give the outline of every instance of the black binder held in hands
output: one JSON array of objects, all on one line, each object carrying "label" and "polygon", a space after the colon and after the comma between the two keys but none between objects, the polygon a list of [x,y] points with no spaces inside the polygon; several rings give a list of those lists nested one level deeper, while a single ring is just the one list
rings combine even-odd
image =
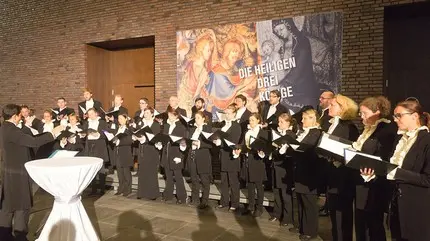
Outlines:
[{"label": "black binder held in hands", "polygon": [[344,150],[351,147],[352,146],[352,142],[348,140],[329,134],[324,132],[325,133],[322,133],[316,149],[318,154],[320,154],[324,156],[333,157],[337,156],[338,157],[344,158],[344,154],[345,154]]},{"label": "black binder held in hands", "polygon": [[212,141],[219,139],[228,139],[229,135],[229,134],[220,130],[216,130],[216,131],[212,133],[204,132],[202,130],[201,135],[206,139]]},{"label": "black binder held in hands", "polygon": [[285,144],[292,145],[300,145],[300,141],[299,143],[296,139],[289,135],[283,135],[285,136],[279,135],[281,134],[274,130],[272,130],[272,145],[276,147],[279,147]]},{"label": "black binder held in hands", "polygon": [[77,135],[76,134],[76,133],[71,132],[67,130],[63,131],[62,131],[58,137],[55,139],[60,140],[64,138],[72,138]]},{"label": "black binder held in hands", "polygon": [[250,139],[250,148],[253,150],[259,151],[263,151],[267,156],[272,152],[276,149],[275,148],[271,143],[270,141],[258,138],[255,138],[251,136]]},{"label": "black binder held in hands", "polygon": [[170,136],[166,134],[160,133],[159,133],[154,136],[153,134],[149,133],[145,133],[145,134],[148,139],[150,143],[154,143],[154,144],[159,142],[162,143],[163,146],[167,144],[170,140]]},{"label": "black binder held in hands", "polygon": [[133,132],[133,136],[134,135],[138,137],[141,137],[145,135],[147,134],[145,133],[148,133],[153,134],[153,133],[152,129],[148,126],[146,126]]},{"label": "black binder held in hands", "polygon": [[378,156],[371,155],[354,150],[351,148],[344,149],[345,165],[350,168],[359,170],[361,169],[368,168],[373,169],[376,175],[384,176],[393,170],[398,166],[392,163],[384,161]]},{"label": "black binder held in hands", "polygon": [[106,112],[103,108],[100,107],[101,110],[106,116],[111,117],[113,116],[116,120],[117,119],[119,114],[119,110],[114,110]]}]

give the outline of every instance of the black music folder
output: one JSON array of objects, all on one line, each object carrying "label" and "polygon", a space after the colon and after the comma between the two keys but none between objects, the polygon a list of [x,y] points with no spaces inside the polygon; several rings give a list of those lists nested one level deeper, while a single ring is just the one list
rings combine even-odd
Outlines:
[{"label": "black music folder", "polygon": [[251,136],[250,139],[250,148],[254,150],[261,151],[263,151],[266,155],[267,156],[272,152],[276,149],[275,148],[271,143],[270,141],[259,138],[255,138]]},{"label": "black music folder", "polygon": [[384,176],[393,170],[398,166],[389,162],[383,161],[380,157],[364,153],[351,149],[353,148],[348,148],[344,150],[345,164],[347,167],[359,170],[361,169],[368,168],[373,169],[376,175]]},{"label": "black music folder", "polygon": [[352,142],[348,140],[323,132],[321,136],[316,149],[318,153],[324,156],[337,156],[343,158],[345,153],[344,152],[345,148],[349,148],[352,146]]},{"label": "black music folder", "polygon": [[105,115],[109,117],[113,117],[112,116],[116,119],[117,119],[119,114],[119,110],[114,110],[106,112],[103,108],[100,108]]},{"label": "black music folder", "polygon": [[204,138],[208,140],[213,141],[217,139],[226,139],[230,136],[227,133],[220,130],[216,130],[216,131],[212,133],[204,132],[202,130],[201,134]]},{"label": "black music folder", "polygon": [[292,145],[300,145],[300,141],[299,143],[296,139],[289,135],[283,135],[285,136],[279,135],[281,134],[274,130],[272,130],[272,145],[279,147],[285,144]]}]

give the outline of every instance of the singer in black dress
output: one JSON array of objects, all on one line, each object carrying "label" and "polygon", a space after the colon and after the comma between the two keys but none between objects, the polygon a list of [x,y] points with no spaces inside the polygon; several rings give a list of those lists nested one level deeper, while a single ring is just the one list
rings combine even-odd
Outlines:
[{"label": "singer in black dress", "polygon": [[138,185],[137,198],[143,198],[147,199],[154,200],[160,197],[160,193],[158,179],[158,170],[160,163],[160,151],[156,149],[153,142],[151,142],[147,136],[155,135],[160,133],[160,124],[154,120],[154,109],[150,107],[145,109],[143,117],[141,121],[142,124],[137,126],[137,129],[148,127],[151,129],[152,133],[150,133],[141,137],[134,137],[139,142],[138,155],[139,168],[138,171]]}]

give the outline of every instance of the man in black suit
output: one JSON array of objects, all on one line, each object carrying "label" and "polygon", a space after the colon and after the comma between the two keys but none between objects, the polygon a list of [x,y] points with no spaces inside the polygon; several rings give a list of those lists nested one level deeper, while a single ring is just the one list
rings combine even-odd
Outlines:
[{"label": "man in black suit", "polygon": [[53,120],[61,122],[62,120],[66,120],[66,122],[69,114],[75,113],[75,110],[72,108],[67,107],[67,102],[65,98],[63,97],[61,97],[57,99],[57,102],[58,108],[56,108],[52,109],[53,115]]},{"label": "man in black suit", "polygon": [[102,110],[101,109],[103,108],[101,102],[93,99],[92,94],[92,93],[90,90],[86,89],[83,94],[84,96],[85,101],[83,101],[78,104],[78,108],[79,116],[80,120],[85,120],[88,118],[86,113],[90,108],[94,108],[99,114],[100,118],[104,119],[104,114]]},{"label": "man in black suit", "polygon": [[183,116],[187,117],[187,113],[186,110],[179,107],[179,100],[177,96],[171,96],[169,99],[169,105],[164,113],[160,114],[158,119],[156,116],[156,118],[159,122],[161,121],[164,123],[166,123],[168,118],[168,113],[172,111],[176,111],[180,116],[179,117]]},{"label": "man in black suit", "polygon": [[247,100],[245,96],[240,94],[236,96],[234,101],[236,105],[237,110],[236,113],[236,120],[241,126],[242,132],[241,137],[239,143],[242,143],[243,138],[245,134],[248,129],[249,119],[251,112],[246,108]]},{"label": "man in black suit", "polygon": [[325,132],[328,131],[330,124],[329,122],[332,117],[329,116],[329,108],[330,104],[334,97],[334,93],[330,90],[326,90],[321,93],[321,94],[319,98],[319,104],[318,113],[320,116],[319,120],[321,127]]},{"label": "man in black suit", "polygon": [[[208,122],[209,124],[212,123],[212,113],[204,109],[205,105],[205,103],[204,99],[200,98],[197,98],[195,101],[195,105],[193,106],[191,110],[192,110],[192,118],[194,118],[196,113],[201,110],[208,119]],[[190,122],[192,123],[190,124],[194,124],[194,120]]]},{"label": "man in black suit", "polygon": [[[319,116],[319,121],[321,128],[324,132],[327,132],[331,124],[329,121],[333,117],[329,116],[329,108],[330,104],[334,97],[334,92],[333,92],[329,90],[324,90],[321,94],[319,98],[319,106],[318,110],[320,117]],[[327,185],[327,178],[325,170],[326,166],[323,166],[322,177],[321,185],[320,185],[318,189],[318,192],[321,196],[321,194],[326,193]],[[324,204],[320,209],[320,216],[328,216],[329,214],[327,199],[326,200]],[[324,157],[321,162],[327,164],[328,162]]]},{"label": "man in black suit", "polygon": [[267,107],[269,108],[264,108],[261,113],[263,121],[263,125],[264,127],[268,127],[271,129],[277,128],[278,126],[278,117],[283,113],[288,113],[288,109],[280,103],[281,95],[280,91],[278,90],[274,90],[270,91],[270,96],[269,100],[270,106]]},{"label": "man in black suit", "polygon": [[21,120],[20,107],[14,104],[8,104],[3,109],[2,114],[5,120],[0,130],[0,148],[2,151],[2,187],[0,193],[0,240],[4,241],[19,240],[27,240],[26,236],[28,232],[28,225],[30,210],[32,206],[32,200],[31,183],[30,178],[24,166],[25,163],[31,160],[30,148],[36,148],[53,141],[65,128],[61,125],[51,131],[35,137],[26,133],[17,126]]},{"label": "man in black suit", "polygon": [[[118,111],[117,114],[106,114],[105,117],[107,124],[107,129],[111,131],[117,130],[118,126],[118,116],[124,114],[128,115],[128,109],[122,106],[123,102],[123,97],[120,95],[115,95],[114,100],[114,106],[109,109],[108,113],[116,111]],[[110,162],[109,169],[109,173],[112,174],[114,173],[114,169],[116,165],[114,157],[114,145],[111,143],[108,144],[108,149]]]},{"label": "man in black suit", "polygon": [[22,127],[26,126],[38,130],[42,127],[43,124],[41,120],[37,118],[33,115],[31,115],[29,107],[26,105],[21,105],[21,109],[20,111],[22,119],[21,126]]}]

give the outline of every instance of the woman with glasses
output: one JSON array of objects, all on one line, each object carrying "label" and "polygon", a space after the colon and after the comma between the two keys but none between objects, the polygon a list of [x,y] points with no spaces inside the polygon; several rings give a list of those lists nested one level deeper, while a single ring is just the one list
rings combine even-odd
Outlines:
[{"label": "woman with glasses", "polygon": [[[392,238],[398,241],[426,241],[430,240],[430,230],[429,228],[430,218],[430,136],[428,127],[429,125],[430,115],[423,110],[420,104],[415,101],[408,100],[397,104],[393,116],[398,128],[399,136],[396,138],[394,152],[389,162],[399,166],[387,174],[387,179],[392,181],[395,186],[395,191],[391,203],[390,222]],[[374,176],[373,170],[363,170],[361,173],[369,179]]]},{"label": "woman with glasses", "polygon": [[[386,239],[384,224],[384,212],[387,210],[390,197],[389,187],[386,178],[379,176],[375,179],[371,180],[366,176],[362,176],[356,175],[357,178],[356,183],[355,220],[356,241],[382,241]],[[364,128],[362,133],[352,145],[355,150],[381,157],[383,161],[388,161],[392,154],[392,150],[396,135],[396,127],[388,119],[390,114],[391,108],[389,100],[381,95],[377,97],[368,97],[359,104],[360,114]],[[365,168],[361,171],[368,172]]]}]

